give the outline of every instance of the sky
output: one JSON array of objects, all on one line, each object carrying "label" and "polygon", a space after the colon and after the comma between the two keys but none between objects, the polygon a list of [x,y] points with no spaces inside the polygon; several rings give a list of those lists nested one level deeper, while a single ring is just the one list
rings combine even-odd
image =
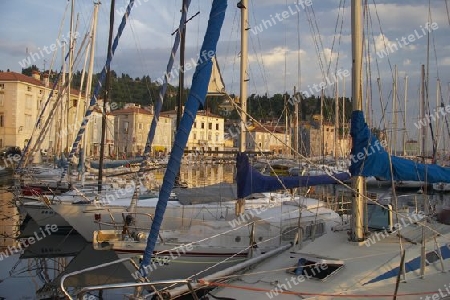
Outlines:
[{"label": "sky", "polygon": [[[270,94],[288,92],[292,94],[294,87],[305,93],[319,95],[317,86],[324,81],[328,97],[334,95],[336,81],[341,95],[351,96],[351,69],[350,0],[297,0],[249,0],[249,94]],[[429,95],[430,107],[433,113],[436,103],[436,89],[438,78],[441,82],[443,102],[448,105],[450,74],[450,29],[446,1],[436,0],[427,1],[423,0],[371,0],[368,9],[364,36],[366,43],[366,58],[370,58],[370,64],[366,64],[363,73],[371,78],[370,84],[365,87],[372,100],[374,126],[391,127],[382,120],[390,120],[392,116],[392,95],[395,64],[398,69],[398,106],[402,108],[398,118],[402,124],[406,75],[408,79],[406,120],[409,138],[417,138],[417,129],[414,123],[418,121],[420,90],[420,67],[428,61]],[[53,70],[61,67],[61,42],[69,37],[70,4],[65,0],[19,0],[0,2],[1,17],[0,22],[0,70],[20,71],[27,59],[41,69],[48,69],[53,60]],[[127,73],[134,78],[149,75],[154,81],[164,74],[174,38],[171,34],[178,26],[182,0],[136,0],[111,66],[118,74]],[[224,24],[217,51],[217,58],[228,93],[239,93],[240,12],[236,5],[237,1],[229,1]],[[186,61],[197,60],[209,15],[212,0],[192,0],[187,17],[200,13],[187,24]],[[96,42],[95,68],[98,73],[104,64],[108,37],[110,0],[103,0],[99,8],[98,31]],[[78,33],[77,50],[90,24],[93,8],[93,0],[74,0]],[[128,0],[116,0],[115,34]],[[190,85],[193,73],[193,69],[186,72],[186,86]],[[84,62],[83,56],[77,65],[77,69],[81,69]],[[177,78],[173,78],[172,84],[177,84]]]}]

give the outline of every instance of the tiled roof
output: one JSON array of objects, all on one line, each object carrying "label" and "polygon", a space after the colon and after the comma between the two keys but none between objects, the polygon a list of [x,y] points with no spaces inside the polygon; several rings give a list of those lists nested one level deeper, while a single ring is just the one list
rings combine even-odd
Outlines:
[{"label": "tiled roof", "polygon": [[14,72],[0,72],[0,81],[10,81],[15,82],[15,81],[28,83],[31,84],[38,86],[44,86],[41,81],[38,80],[32,77],[27,76],[23,74]]},{"label": "tiled roof", "polygon": [[151,115],[153,114],[149,111],[145,109],[137,107],[130,107],[123,109],[115,110],[111,113],[114,115],[123,115],[135,113],[136,114],[142,114]]},{"label": "tiled roof", "polygon": [[[0,82],[21,82],[31,84],[36,86],[45,87],[45,86],[41,81],[29,76],[20,73],[12,72],[0,72]],[[79,90],[73,89],[71,87],[71,95],[77,95],[79,94]],[[52,84],[50,81],[50,88]]]}]

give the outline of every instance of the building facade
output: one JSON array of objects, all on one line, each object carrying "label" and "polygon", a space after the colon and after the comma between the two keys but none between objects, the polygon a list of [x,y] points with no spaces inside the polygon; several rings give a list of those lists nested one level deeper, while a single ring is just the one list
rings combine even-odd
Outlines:
[{"label": "building facade", "polygon": [[[116,110],[112,112],[114,117],[115,129],[115,133],[114,137],[116,146],[115,148],[116,154],[120,157],[142,155],[144,151],[151,123],[153,119],[153,113],[148,109],[143,108],[139,105],[129,104],[122,109]],[[152,143],[152,154],[157,156],[166,154],[170,151],[172,144],[172,123],[171,119],[163,116],[160,116],[154,139]]]},{"label": "building facade", "polygon": [[[200,153],[206,155],[221,156],[225,148],[224,129],[224,118],[213,114],[207,111],[198,111],[196,118],[194,121],[187,143],[185,150],[189,152]],[[172,120],[173,138],[175,134],[177,113],[175,109],[174,111],[168,111],[161,113]]]},{"label": "building facade", "polygon": [[[0,147],[13,146],[24,148],[33,134],[35,142],[41,131],[43,132],[40,145],[40,149],[45,149],[52,153],[64,151],[67,152],[71,146],[82,120],[82,114],[78,103],[84,103],[84,99],[79,97],[77,90],[71,90],[70,97],[66,95],[59,95],[60,91],[55,90],[42,116],[41,114],[48,99],[51,91],[49,87],[49,82],[48,75],[33,71],[33,76],[31,77],[15,72],[0,72]],[[34,129],[39,116],[41,116],[41,122],[38,129]]]}]

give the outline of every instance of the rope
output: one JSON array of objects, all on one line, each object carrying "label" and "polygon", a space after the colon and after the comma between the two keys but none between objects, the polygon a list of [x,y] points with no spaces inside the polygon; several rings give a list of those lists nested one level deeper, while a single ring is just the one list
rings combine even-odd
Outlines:
[{"label": "rope", "polygon": [[[104,82],[105,81],[107,69],[108,69],[114,56],[115,51],[118,45],[118,42],[122,34],[125,27],[128,16],[134,3],[134,0],[130,0],[125,13],[123,15],[121,24],[119,26],[118,31],[113,43],[111,50],[110,58],[106,62],[99,77],[98,82],[90,101],[89,107],[86,111],[85,116],[79,130],[76,138],[72,146],[72,148],[69,154],[68,161],[74,156],[86,128],[86,126],[97,102],[97,97]],[[61,175],[61,180],[65,176],[68,170],[68,164],[66,164],[63,171]]]}]

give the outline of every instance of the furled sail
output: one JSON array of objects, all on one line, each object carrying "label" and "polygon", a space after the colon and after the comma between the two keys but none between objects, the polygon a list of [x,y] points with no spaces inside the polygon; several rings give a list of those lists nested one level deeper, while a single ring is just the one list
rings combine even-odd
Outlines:
[{"label": "furled sail", "polygon": [[[188,138],[191,129],[200,105],[203,105],[206,97],[208,82],[211,76],[212,68],[212,64],[211,59],[199,59],[193,78],[191,89],[186,103],[183,115],[180,121],[180,125],[177,131],[169,160],[160,191],[158,201],[155,210],[154,218],[152,224],[140,268],[142,273],[146,274],[145,268],[149,265],[158,237],[160,228],[170,195],[174,185],[176,176],[179,172],[181,161]],[[217,44],[224,19],[227,5],[227,1],[221,0],[213,0],[208,25],[199,56],[212,53],[211,57],[215,55]]]},{"label": "furled sail", "polygon": [[[134,3],[134,0],[130,0],[126,10],[123,16],[113,43],[112,46],[110,57],[108,57],[98,79],[98,81],[91,98],[88,109],[87,109],[79,130],[76,137],[71,149],[68,160],[70,161],[77,151],[83,135],[86,129],[87,124],[94,109],[97,103],[97,97],[101,89],[106,78],[107,69],[110,65],[115,53],[120,38],[122,34]],[[62,172],[61,179],[65,176],[68,170],[68,164],[64,167],[64,171]]]},{"label": "furled sail", "polygon": [[246,153],[239,153],[237,156],[237,194],[238,198],[244,198],[253,193],[267,192],[279,190],[287,188],[288,189],[306,186],[313,186],[323,184],[332,184],[344,181],[350,179],[350,174],[346,172],[329,175],[303,176],[267,176],[262,174],[250,165],[248,157]]},{"label": "furled sail", "polygon": [[364,116],[362,111],[355,111],[352,113],[351,126],[351,135],[353,139],[353,146],[351,152],[351,162],[350,171],[353,176],[365,176],[363,177],[376,176],[387,180],[408,181],[423,181],[429,183],[446,182],[450,182],[450,168],[441,167],[434,164],[425,164],[419,163],[406,159],[394,156],[391,157],[392,167],[392,177],[391,172],[388,154],[385,150],[380,141],[373,135],[365,122]]},{"label": "furled sail", "polygon": [[212,70],[210,80],[208,85],[208,89],[207,96],[221,96],[225,94],[225,85],[223,81],[218,63],[216,57],[214,57],[216,56],[212,57]]}]

